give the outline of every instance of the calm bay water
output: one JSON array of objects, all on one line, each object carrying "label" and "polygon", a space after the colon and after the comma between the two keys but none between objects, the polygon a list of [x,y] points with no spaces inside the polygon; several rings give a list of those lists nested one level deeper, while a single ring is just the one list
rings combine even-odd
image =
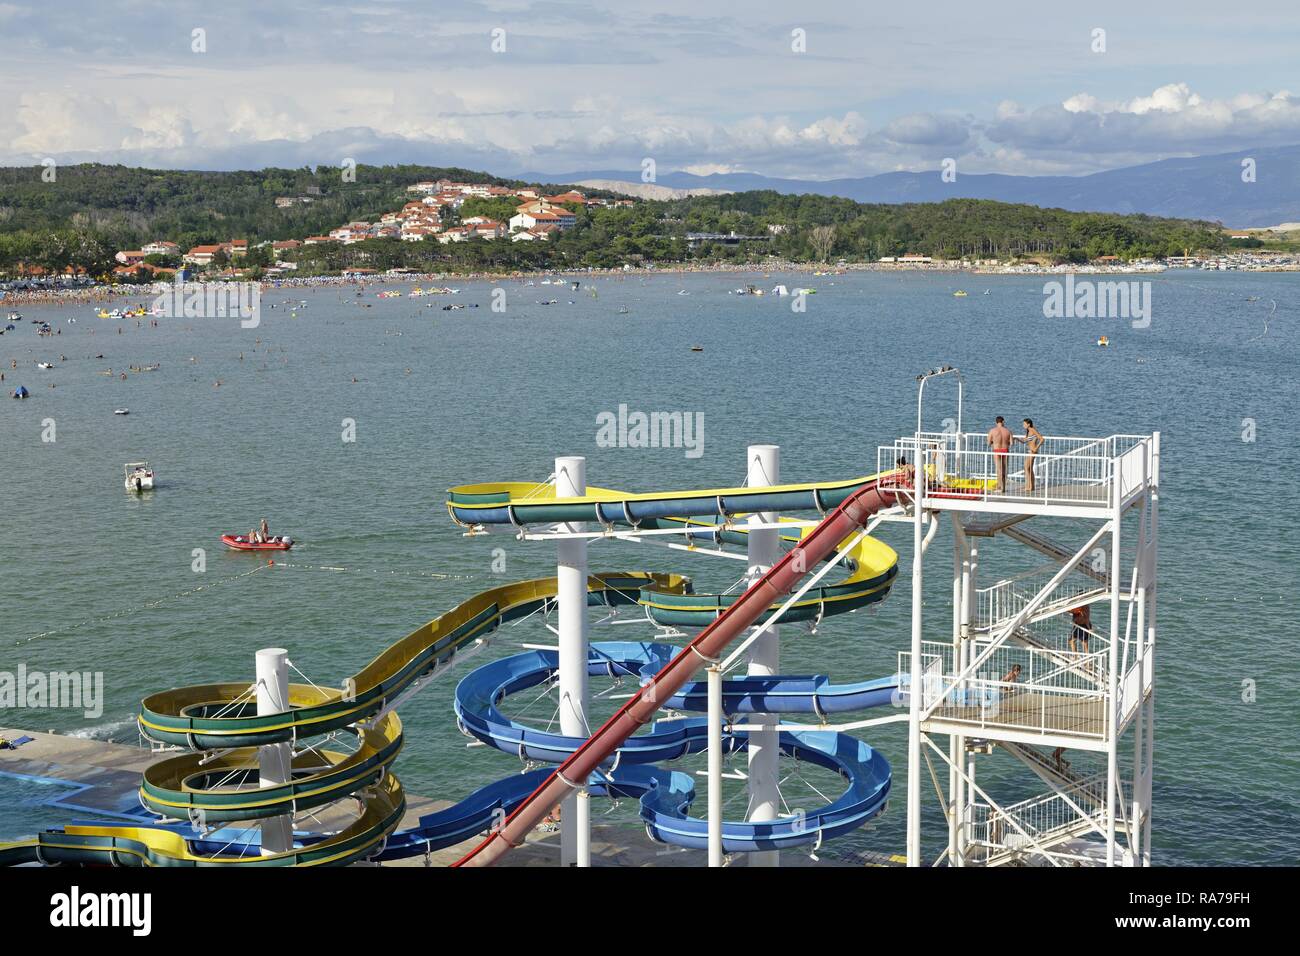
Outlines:
[{"label": "calm bay water", "polygon": [[[948,362],[967,375],[967,428],[1031,416],[1046,434],[1164,433],[1154,845],[1158,863],[1295,863],[1300,769],[1293,747],[1300,722],[1293,641],[1299,554],[1286,525],[1300,461],[1294,417],[1297,404],[1296,276],[1172,274],[1152,278],[1153,324],[1141,331],[1120,320],[1043,319],[1041,278],[906,274],[827,277],[710,275],[598,278],[581,289],[506,282],[508,312],[490,311],[492,283],[463,282],[458,297],[383,300],[349,289],[267,292],[261,327],[243,331],[234,320],[98,321],[89,307],[21,307],[25,320],[0,339],[4,395],[24,383],[34,397],[0,404],[0,456],[7,491],[0,506],[0,668],[102,670],[108,699],[97,720],[69,710],[0,712],[0,723],[134,742],[138,699],[167,686],[251,677],[254,650],[279,644],[314,682],[336,686],[386,645],[484,586],[553,572],[553,547],[499,536],[465,540],[444,513],[444,489],[468,481],[546,479],[555,454],[586,454],[590,484],[641,491],[741,483],[747,443],[780,443],[786,480],[842,478],[874,471],[876,446],[915,427],[915,373]],[[453,799],[519,768],[510,756],[465,744],[452,723],[453,677],[435,683],[402,708],[408,744],[395,769],[412,792]],[[782,669],[851,679],[892,673],[908,639],[909,583],[903,579],[880,611],[827,621],[814,637],[788,627]],[[624,403],[634,410],[704,413],[704,451],[597,448],[595,415]],[[593,545],[592,569],[676,569],[695,576],[699,588],[730,586],[735,566],[632,544]],[[283,567],[259,570],[259,557],[222,551],[219,533],[246,530],[262,517],[299,542]],[[998,754],[981,764],[982,781],[1022,798],[1038,792],[1007,756]],[[904,842],[901,797],[873,831],[852,836],[853,845],[897,853]],[[791,313],[788,299],[727,295],[748,282],[817,287],[805,314]],[[159,490],[139,499],[122,492],[122,462],[146,457],[159,472]],[[0,837],[51,823],[0,791]],[[944,636],[944,558],[931,559],[930,623]],[[894,725],[863,734],[903,770],[905,731]],[[550,639],[535,622],[505,633],[487,655]],[[910,529],[894,527],[882,535],[910,560]],[[996,569],[1018,570],[1016,549],[998,541]],[[940,388],[932,388],[932,425],[951,412]],[[46,318],[62,335],[37,339],[30,317]],[[100,372],[157,363],[161,368],[120,379]],[[649,637],[651,631],[624,627],[595,638]],[[492,548],[506,548],[506,573],[492,573]],[[191,571],[193,548],[206,548],[206,573]],[[55,419],[57,441],[41,442],[42,420]],[[356,443],[342,442],[343,419],[356,421]],[[1243,443],[1243,419],[1256,421],[1257,440]],[[1243,702],[1242,681],[1255,681],[1257,700]],[[938,837],[943,824],[933,807],[926,825]],[[442,312],[446,303],[478,303],[481,308]]]}]

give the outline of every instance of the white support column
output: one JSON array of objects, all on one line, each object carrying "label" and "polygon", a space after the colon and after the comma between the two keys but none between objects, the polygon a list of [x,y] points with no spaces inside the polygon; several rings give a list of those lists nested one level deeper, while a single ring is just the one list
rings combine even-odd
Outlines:
[{"label": "white support column", "polygon": [[[1150,676],[1151,690],[1146,698],[1145,741],[1145,756],[1146,772],[1142,787],[1146,814],[1142,822],[1141,863],[1145,866],[1151,866],[1152,783],[1154,771],[1154,719],[1156,684],[1154,670],[1154,656],[1156,636],[1159,489],[1160,465],[1160,432],[1152,435],[1151,462],[1149,473],[1148,502],[1149,513],[1147,570],[1148,588],[1145,601],[1147,651],[1144,664]],[[1135,780],[1135,788],[1140,784]]]},{"label": "white support column", "polygon": [[708,773],[708,866],[721,867],[723,862],[722,823],[723,816],[722,775],[723,760],[722,739],[723,716],[722,697],[722,672],[716,663],[707,668]]},{"label": "white support column", "polygon": [[[962,839],[963,866],[966,864],[966,855],[969,851],[967,839],[970,833],[974,815],[974,804],[977,794],[974,784],[976,772],[976,755],[972,752],[966,752],[964,756],[966,764],[966,777],[963,781],[963,789],[965,802],[963,818],[964,829]],[[971,652],[968,648],[966,654],[969,662]]]},{"label": "white support column", "polygon": [[[756,714],[750,723],[765,728],[749,732],[748,761],[749,821],[767,821],[776,819],[780,810],[779,775],[779,733],[775,728],[779,718],[772,715]],[[779,531],[774,528],[750,528],[747,537],[749,580],[753,581],[775,564],[779,556]],[[778,484],[780,476],[780,450],[776,445],[751,445],[747,452],[747,487],[759,487]],[[773,676],[779,673],[780,663],[779,628],[774,626],[750,646],[748,676]],[[779,866],[779,851],[764,851],[747,854],[747,864],[751,866]],[[778,518],[776,512],[764,512],[749,516],[749,523],[774,523]]]},{"label": "white support column", "polygon": [[1144,795],[1145,814],[1142,821],[1141,858],[1140,866],[1150,867],[1152,860],[1151,837],[1152,802],[1152,784],[1154,768],[1153,742],[1154,738],[1154,674],[1152,674],[1153,682],[1152,690],[1146,702],[1145,738],[1146,742],[1146,768],[1145,775],[1141,784]]},{"label": "white support column", "polygon": [[909,702],[909,734],[908,753],[906,857],[909,868],[922,866],[920,837],[921,757],[920,721],[923,683],[922,640],[923,524],[924,509],[925,465],[924,457],[918,452],[915,463],[914,496],[912,602]]},{"label": "white support column", "polygon": [[[557,612],[559,679],[559,720],[561,733],[567,736],[586,738],[590,732],[587,717],[588,685],[587,540],[579,538],[557,540]],[[589,801],[574,792],[561,805],[561,866],[589,866],[590,830]],[[555,485],[557,498],[578,497],[586,494],[586,458],[574,456],[555,458]],[[585,531],[585,523],[575,522],[564,526],[567,531]]]},{"label": "white support column", "polygon": [[1122,516],[1119,505],[1119,482],[1112,481],[1112,507],[1110,563],[1110,616],[1108,666],[1108,701],[1106,722],[1107,740],[1107,788],[1105,828],[1106,832],[1106,866],[1116,866],[1116,821],[1117,803],[1122,797],[1117,792],[1120,786],[1118,763],[1118,676],[1116,672],[1119,665],[1121,570],[1121,528]]},{"label": "white support column", "polygon": [[963,600],[962,636],[969,640],[976,621],[977,612],[976,603],[977,576],[979,552],[979,546],[978,539],[967,537],[967,558],[963,572],[964,593]]},{"label": "white support column", "polygon": [[[257,715],[262,716],[284,713],[289,711],[287,650],[280,648],[270,648],[257,651],[255,658]],[[258,748],[259,780],[261,787],[279,786],[291,782],[292,743],[285,742],[265,745]],[[293,845],[292,814],[283,814],[261,820],[261,855],[266,856],[290,851]]]},{"label": "white support column", "polygon": [[1134,860],[1134,865],[1140,865],[1141,855],[1142,824],[1145,814],[1145,796],[1142,785],[1145,738],[1145,655],[1144,651],[1145,635],[1145,607],[1146,585],[1142,566],[1146,540],[1146,534],[1144,529],[1139,532],[1140,537],[1138,563],[1136,650],[1137,689],[1138,697],[1133,728],[1133,754],[1132,759],[1130,821],[1127,843]]},{"label": "white support column", "polygon": [[576,865],[582,867],[590,867],[590,792],[584,788],[575,793],[572,799],[576,810]]},{"label": "white support column", "polygon": [[[952,512],[950,516],[954,532],[953,557],[952,609],[953,613],[952,634],[953,660],[957,664],[961,653],[963,608],[967,558],[967,539],[959,512]],[[949,734],[948,797],[948,866],[953,867],[959,866],[960,798],[960,775],[955,768],[960,766],[961,752],[958,734]]]},{"label": "white support column", "polygon": [[[973,626],[976,620],[976,591],[978,578],[979,538],[967,536],[966,541],[966,553],[963,568],[962,633],[963,638],[958,663],[959,672],[964,671],[971,659]],[[973,819],[972,801],[974,796],[965,778],[958,775],[959,830],[958,835],[958,866],[967,866],[967,845]],[[959,752],[963,760],[968,737],[959,734]],[[973,756],[971,760],[973,773]]]}]

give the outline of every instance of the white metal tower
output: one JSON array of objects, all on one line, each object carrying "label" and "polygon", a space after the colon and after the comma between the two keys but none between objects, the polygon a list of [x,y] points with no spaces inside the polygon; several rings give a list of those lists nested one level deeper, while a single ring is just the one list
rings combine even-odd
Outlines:
[{"label": "white metal tower", "polygon": [[[921,865],[921,800],[929,777],[947,820],[947,845],[935,865],[1149,865],[1153,739],[1160,433],[1099,438],[1048,436],[1032,454],[1025,445],[1000,456],[989,448],[985,433],[962,432],[960,397],[955,427],[939,432],[924,432],[918,397],[918,431],[878,450],[880,471],[906,460],[907,488],[900,490],[915,525],[911,648],[899,654],[899,670],[908,693],[907,859],[910,866]],[[953,531],[949,634],[941,641],[925,619],[923,523],[937,522],[946,511]],[[1021,763],[1036,792],[1008,800],[1007,773],[994,773],[995,787],[982,768],[1005,756]],[[1034,557],[1038,566],[1015,573],[998,571],[986,543],[1000,537]],[[932,378],[960,375],[954,368],[921,375],[921,392]],[[947,787],[940,786],[940,768],[946,768]],[[1051,522],[1051,536],[1036,527]]]}]

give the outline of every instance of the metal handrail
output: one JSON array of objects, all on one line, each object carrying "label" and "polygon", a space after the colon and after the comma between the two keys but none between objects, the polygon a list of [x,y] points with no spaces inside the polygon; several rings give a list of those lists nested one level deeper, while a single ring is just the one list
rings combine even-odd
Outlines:
[{"label": "metal handrail", "polygon": [[[925,476],[923,491],[930,497],[961,497],[987,501],[1002,498],[1040,501],[1046,504],[1107,506],[1115,499],[1111,492],[1117,489],[1122,499],[1149,469],[1146,462],[1152,451],[1150,436],[1121,434],[1106,437],[1044,436],[1037,452],[1015,451],[996,453],[987,448],[987,437],[981,432],[919,432],[878,447],[878,471],[894,469],[897,458],[906,457],[911,465]],[[1006,465],[1006,486],[999,492],[988,485],[995,480],[999,461]],[[1024,467],[1031,460],[1035,471],[1035,489],[1030,493]]]}]

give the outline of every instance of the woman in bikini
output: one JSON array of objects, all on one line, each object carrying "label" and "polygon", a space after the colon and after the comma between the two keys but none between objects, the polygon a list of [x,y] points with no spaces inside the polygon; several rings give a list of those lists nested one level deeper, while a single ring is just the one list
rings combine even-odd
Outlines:
[{"label": "woman in bikini", "polygon": [[1025,436],[1017,436],[1013,440],[1026,445],[1026,454],[1024,462],[1024,470],[1027,493],[1033,493],[1035,489],[1034,458],[1044,442],[1044,438],[1034,425],[1032,419],[1026,418],[1022,421],[1026,431]]}]

